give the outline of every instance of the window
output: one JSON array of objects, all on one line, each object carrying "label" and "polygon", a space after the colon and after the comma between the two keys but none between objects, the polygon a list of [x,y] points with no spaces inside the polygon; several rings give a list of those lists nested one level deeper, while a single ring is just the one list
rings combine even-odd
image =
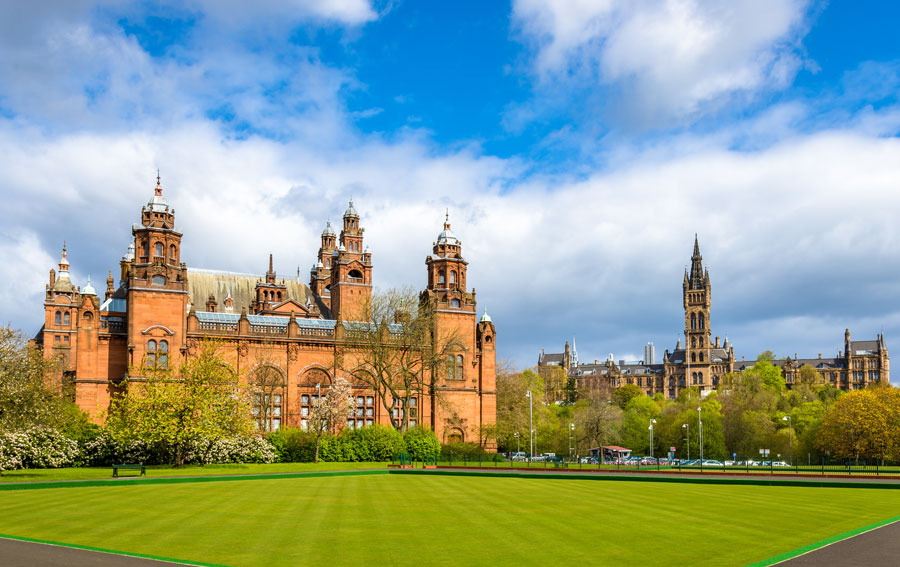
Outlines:
[{"label": "window", "polygon": [[173,263],[176,259],[177,255],[176,254],[176,247],[173,243],[169,248],[169,255],[170,259]]},{"label": "window", "polygon": [[699,361],[702,362],[704,361],[704,354],[705,353],[701,352],[699,354]]},{"label": "window", "polygon": [[463,368],[463,355],[456,355],[456,377],[459,379],[464,379]]},{"label": "window", "polygon": [[154,255],[158,257],[160,257],[164,255],[163,250],[163,245],[160,241],[155,243],[154,251]]},{"label": "window", "polygon": [[705,327],[705,316],[702,312],[699,316],[699,325],[700,329],[704,329]]},{"label": "window", "polygon": [[146,258],[149,254],[149,243],[145,241],[145,242],[142,243],[142,257]]},{"label": "window", "polygon": [[450,304],[451,307],[455,308],[459,308],[461,307],[461,303],[459,299],[451,299]]},{"label": "window", "polygon": [[703,381],[703,376],[702,372],[698,372],[698,377],[699,383],[702,383]]},{"label": "window", "polygon": [[[253,404],[250,411],[257,421],[257,428],[266,431],[276,431],[280,429],[282,412],[282,394],[278,393],[272,394],[263,394],[258,392],[253,394]],[[302,420],[302,427],[306,427],[306,420]]]},{"label": "window", "polygon": [[451,284],[455,284],[456,283],[457,273],[455,270],[451,270],[450,273],[450,282]]},{"label": "window", "polygon": [[66,312],[63,316],[63,323],[65,326],[69,326],[71,322],[70,317],[70,313]]},{"label": "window", "polygon": [[83,321],[88,324],[90,324],[91,323],[93,318],[93,314],[90,312],[85,312],[83,315]]},{"label": "window", "polygon": [[156,368],[157,343],[155,340],[149,340],[147,344],[146,360],[145,364],[147,368]]},{"label": "window", "polygon": [[691,316],[691,330],[696,329],[696,314],[692,313]]},{"label": "window", "polygon": [[54,321],[55,325],[61,325],[62,317],[61,312],[57,311],[56,310]]},{"label": "window", "polygon": [[151,277],[151,284],[154,286],[165,286],[166,284],[166,279],[164,276],[160,275],[155,275]]},{"label": "window", "polygon": [[438,272],[438,283],[443,284],[445,283],[446,279],[445,272],[442,270]]},{"label": "window", "polygon": [[163,369],[167,368],[168,358],[168,344],[166,340],[161,340],[158,345],[157,366]]},{"label": "window", "polygon": [[691,355],[691,360],[692,362],[696,362],[696,353],[692,352]]},{"label": "window", "polygon": [[696,337],[692,336],[691,339],[691,346],[692,348],[696,347]]}]

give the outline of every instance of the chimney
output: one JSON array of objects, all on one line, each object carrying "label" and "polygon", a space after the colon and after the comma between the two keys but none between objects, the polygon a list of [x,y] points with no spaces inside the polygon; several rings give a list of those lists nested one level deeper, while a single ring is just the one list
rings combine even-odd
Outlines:
[{"label": "chimney", "polygon": [[49,278],[51,287],[54,285],[56,277],[56,273],[54,269],[50,268],[50,274]]},{"label": "chimney", "polygon": [[818,358],[820,359],[822,358],[822,354],[820,353],[818,353]]},{"label": "chimney", "polygon": [[715,341],[715,348],[720,348],[720,341],[718,336],[716,336]]}]

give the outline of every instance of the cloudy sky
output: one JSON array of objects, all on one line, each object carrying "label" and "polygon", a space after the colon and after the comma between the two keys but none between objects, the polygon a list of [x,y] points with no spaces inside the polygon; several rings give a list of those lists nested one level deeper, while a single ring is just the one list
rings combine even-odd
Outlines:
[{"label": "cloudy sky", "polygon": [[712,330],[750,359],[766,348],[782,355],[833,356],[842,346],[844,327],[863,340],[884,330],[890,349],[900,337],[900,224],[900,45],[895,36],[900,10],[894,2],[794,0],[545,0],[426,2],[375,0],[200,0],[154,3],[107,0],[0,2],[0,167],[4,221],[0,226],[0,317],[32,335],[41,324],[43,287],[66,239],[75,283],[102,282],[129,245],[130,227],[153,192],[157,168],[184,235],[183,258],[193,267],[262,272],[271,251],[280,274],[307,276],[326,219],[338,220],[351,196],[362,216],[379,286],[425,285],[425,258],[448,209],[470,265],[469,282],[497,324],[500,355],[521,367],[533,365],[541,348],[557,351],[574,336],[581,360],[638,358],[646,341],[671,350],[682,331],[681,278],[697,232],[713,286]]}]

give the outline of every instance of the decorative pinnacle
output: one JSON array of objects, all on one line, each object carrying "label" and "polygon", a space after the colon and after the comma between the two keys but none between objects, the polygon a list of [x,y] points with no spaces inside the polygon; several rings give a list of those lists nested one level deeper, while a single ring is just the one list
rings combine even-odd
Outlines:
[{"label": "decorative pinnacle", "polygon": [[445,220],[444,227],[445,229],[449,229],[452,227],[451,226],[449,222],[449,208],[447,208],[445,212]]},{"label": "decorative pinnacle", "polygon": [[157,175],[157,184],[155,190],[155,195],[160,196],[162,195],[162,191],[160,181],[161,183],[160,173],[158,168]]}]

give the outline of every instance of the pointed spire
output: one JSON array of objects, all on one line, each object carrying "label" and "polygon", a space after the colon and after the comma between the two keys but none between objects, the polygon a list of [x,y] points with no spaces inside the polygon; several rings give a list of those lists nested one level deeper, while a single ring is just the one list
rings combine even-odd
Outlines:
[{"label": "pointed spire", "polygon": [[156,196],[160,196],[162,195],[161,182],[160,173],[158,168],[157,175],[157,183],[155,189],[155,194]]},{"label": "pointed spire", "polygon": [[698,237],[697,233],[695,233],[695,240],[693,254],[692,258],[699,258],[700,256]]},{"label": "pointed spire", "polygon": [[64,240],[61,257],[59,263],[59,277],[62,278],[63,276],[68,277],[69,263],[67,259],[67,250],[66,243]]},{"label": "pointed spire", "polygon": [[445,219],[444,228],[446,229],[450,229],[451,227],[449,221],[449,209],[448,207],[445,211]]}]

